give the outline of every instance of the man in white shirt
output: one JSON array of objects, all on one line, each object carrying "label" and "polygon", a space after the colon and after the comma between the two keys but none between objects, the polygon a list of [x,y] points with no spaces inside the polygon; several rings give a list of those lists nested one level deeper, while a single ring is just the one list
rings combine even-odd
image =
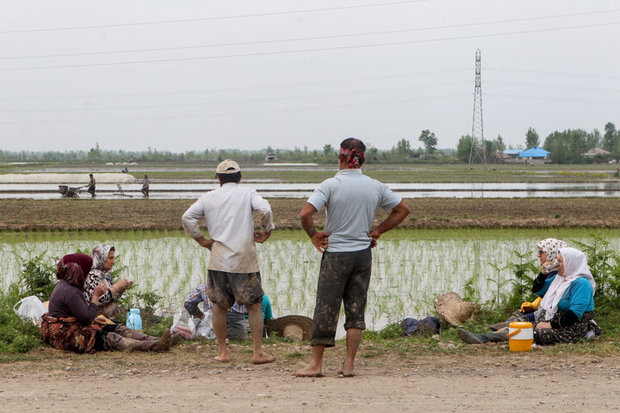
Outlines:
[{"label": "man in white shirt", "polygon": [[[339,158],[340,171],[333,177],[322,182],[310,197],[300,212],[302,226],[319,252],[323,253],[321,262],[311,342],[312,348],[312,360],[308,365],[293,374],[299,377],[322,377],[322,364],[324,349],[335,345],[335,336],[340,307],[344,303],[346,321],[344,325],[347,332],[347,355],[338,374],[347,377],[354,376],[354,360],[366,326],[364,316],[370,279],[372,261],[371,248],[375,246],[380,236],[400,223],[411,212],[400,196],[394,193],[384,184],[363,174],[361,170],[365,157],[365,145],[359,139],[349,138],[341,142]],[[325,232],[314,229],[313,215],[324,207],[326,211]],[[373,229],[373,223],[379,208],[391,211],[389,216]]]},{"label": "man in white shirt", "polygon": [[[183,225],[189,235],[201,246],[211,251],[208,267],[207,290],[208,297],[214,304],[212,321],[220,353],[214,359],[221,362],[229,362],[229,357],[226,345],[226,311],[236,301],[242,305],[246,305],[253,342],[253,363],[258,364],[273,362],[275,358],[262,350],[263,319],[262,310],[263,293],[258,265],[255,242],[262,243],[268,239],[274,226],[272,213],[269,203],[250,188],[238,186],[241,176],[240,166],[235,162],[227,159],[220,163],[215,171],[220,183],[220,188],[206,193],[187,210],[182,217]],[[253,211],[262,214],[261,229],[254,231]],[[206,239],[200,231],[199,224],[201,218],[205,219],[210,239]]]}]

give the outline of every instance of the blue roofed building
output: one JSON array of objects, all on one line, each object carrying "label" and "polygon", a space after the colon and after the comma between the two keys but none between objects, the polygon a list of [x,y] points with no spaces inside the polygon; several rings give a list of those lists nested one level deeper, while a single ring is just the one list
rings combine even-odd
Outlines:
[{"label": "blue roofed building", "polygon": [[534,163],[534,161],[538,161],[535,163],[544,163],[544,161],[549,159],[550,152],[536,146],[531,148],[523,151],[518,154],[518,158],[523,159],[525,163],[529,160],[530,164]]}]

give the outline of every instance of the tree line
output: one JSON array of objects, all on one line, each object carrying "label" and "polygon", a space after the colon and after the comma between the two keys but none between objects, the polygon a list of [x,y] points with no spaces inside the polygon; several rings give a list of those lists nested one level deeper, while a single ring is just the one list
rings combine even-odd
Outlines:
[{"label": "tree line", "polygon": [[[145,151],[104,150],[98,144],[87,151],[5,151],[0,149],[0,162],[63,162],[72,161],[95,162],[217,162],[228,158],[246,162],[264,162],[268,153],[279,162],[299,162],[332,163],[337,162],[337,149],[328,143],[320,150],[310,150],[306,147],[290,149],[276,149],[269,147],[262,150],[210,149],[181,152],[159,151],[150,147]],[[603,134],[596,129],[590,132],[580,129],[569,129],[562,131],[554,131],[545,138],[542,148],[550,152],[550,160],[554,163],[566,164],[571,163],[602,162],[620,159],[620,132],[613,123],[609,122],[605,125]],[[366,158],[368,163],[468,163],[474,140],[470,135],[464,135],[459,139],[456,149],[437,149],[438,139],[435,134],[429,130],[422,130],[417,140],[418,148],[408,139],[401,139],[390,149],[384,151],[372,146],[367,147]],[[488,163],[502,162],[502,153],[508,148],[499,134],[496,139],[480,142],[481,148],[475,148],[485,154]],[[519,149],[527,149],[541,145],[540,138],[535,129],[530,127],[525,134],[524,145]],[[587,157],[582,154],[592,148],[600,148],[610,153]]]}]

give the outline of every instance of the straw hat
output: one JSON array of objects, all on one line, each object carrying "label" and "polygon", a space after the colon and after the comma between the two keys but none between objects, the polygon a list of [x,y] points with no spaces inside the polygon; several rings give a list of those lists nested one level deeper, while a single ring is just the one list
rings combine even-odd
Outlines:
[{"label": "straw hat", "polygon": [[456,292],[448,292],[440,297],[437,301],[435,305],[436,310],[439,315],[450,324],[457,326],[462,326],[465,321],[470,318],[475,308],[474,302],[464,302]]},{"label": "straw hat", "polygon": [[310,340],[313,323],[311,318],[305,316],[293,315],[289,315],[269,320],[266,324],[266,331],[269,336],[274,333],[281,337],[285,337],[300,341]]}]

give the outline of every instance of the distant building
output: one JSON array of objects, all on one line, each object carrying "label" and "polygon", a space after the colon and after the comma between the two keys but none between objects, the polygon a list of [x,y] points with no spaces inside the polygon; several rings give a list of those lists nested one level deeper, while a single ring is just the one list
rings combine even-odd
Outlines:
[{"label": "distant building", "polygon": [[505,163],[518,163],[517,155],[521,152],[522,152],[522,149],[505,149],[501,155],[502,156],[498,156],[498,159]]},{"label": "distant building", "polygon": [[536,164],[544,163],[544,161],[549,159],[550,152],[536,146],[531,148],[523,151],[518,154],[517,157],[525,162],[529,162],[531,164],[538,163]]},{"label": "distant building", "polygon": [[548,159],[549,152],[543,149],[536,146],[535,146],[531,148],[523,151],[518,154],[519,159],[520,158],[539,159]]},{"label": "distant building", "polygon": [[582,155],[587,157],[602,156],[606,156],[611,154],[612,153],[608,151],[598,147],[589,150],[583,153],[582,154]]}]

